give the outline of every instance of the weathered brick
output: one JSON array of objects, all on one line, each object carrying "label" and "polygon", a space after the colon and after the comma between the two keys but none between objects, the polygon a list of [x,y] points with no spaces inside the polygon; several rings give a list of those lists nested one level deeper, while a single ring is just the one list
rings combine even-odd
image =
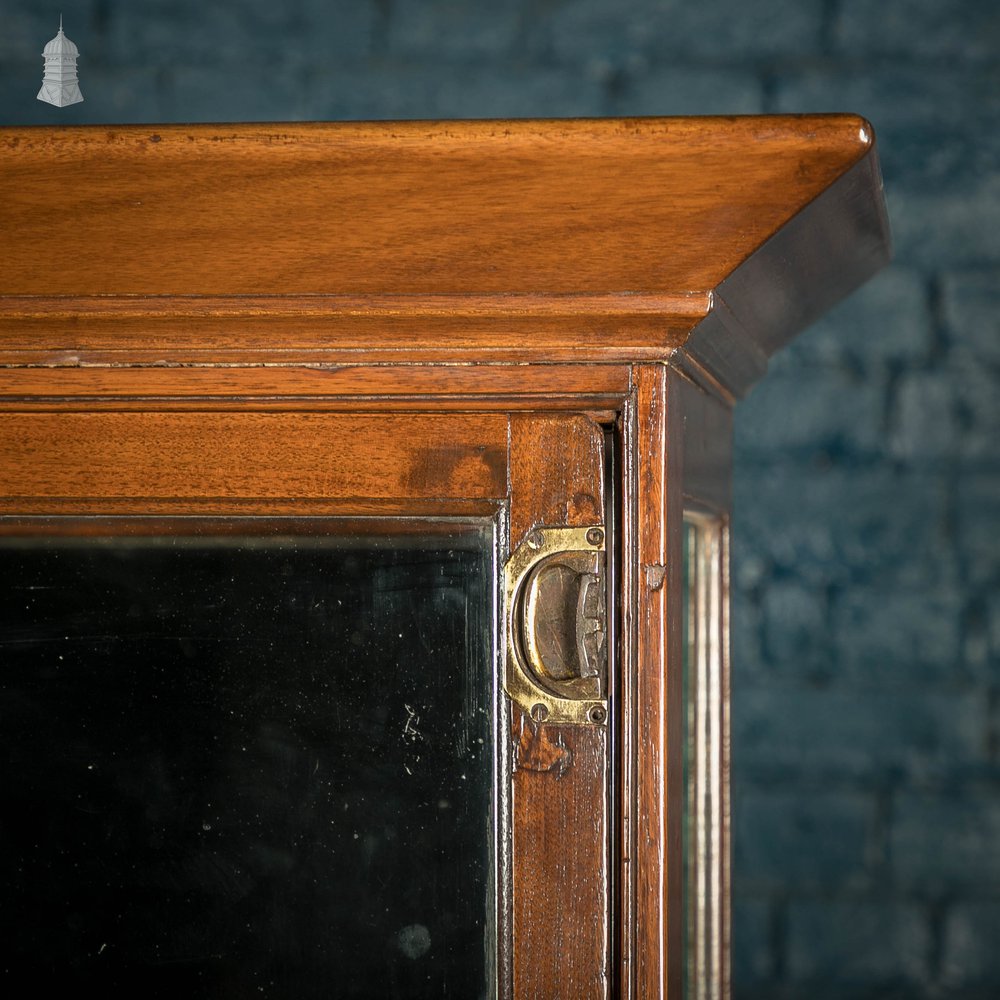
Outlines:
[{"label": "weathered brick", "polygon": [[[970,676],[980,681],[1000,684],[1000,588],[992,588],[991,592],[983,594],[973,591],[963,622],[963,655],[965,668]],[[993,734],[1000,734],[1000,704],[994,704]]]},{"label": "weathered brick", "polygon": [[957,483],[957,537],[964,570],[973,582],[979,584],[989,583],[995,586],[1000,584],[1000,533],[997,529],[998,514],[1000,510],[1000,473],[962,474]]},{"label": "weathered brick", "polygon": [[867,858],[874,830],[874,799],[859,793],[814,793],[806,795],[798,791],[767,791],[738,787],[734,800],[733,834],[734,854],[733,866],[734,880],[740,891],[793,891],[799,893],[821,888],[858,889],[868,885]]},{"label": "weathered brick", "polygon": [[[238,12],[228,5],[203,3],[198,0],[146,0],[141,4],[116,3],[112,8],[105,33],[107,49],[111,60],[166,68],[228,66],[233,69],[228,86],[259,94],[266,86],[267,72],[272,65],[296,60],[299,47],[313,45],[314,40],[301,30],[293,6],[264,0],[241,2]],[[349,52],[354,7],[361,11],[370,5],[363,3],[338,6],[337,17],[343,12],[343,22],[341,26],[333,16],[316,25],[316,29],[329,43],[328,56],[340,56]],[[296,46],[288,43],[294,31],[297,37]]]},{"label": "weathered brick", "polygon": [[914,686],[929,684],[956,684],[967,676],[963,663],[962,632],[963,598],[957,586],[944,584],[935,591],[928,588],[890,588],[856,585],[837,595],[833,603],[832,628],[836,676],[853,684]]},{"label": "weathered brick", "polygon": [[730,630],[732,648],[736,653],[733,659],[733,669],[738,677],[758,677],[766,671],[762,640],[762,619],[759,605],[754,595],[735,586],[732,592]]},{"label": "weathered brick", "polygon": [[978,987],[989,986],[996,990],[1000,988],[1000,900],[991,900],[961,902],[951,907],[947,913],[944,925],[942,957],[942,980],[949,989],[963,992]]},{"label": "weathered brick", "polygon": [[[773,110],[795,113],[848,111],[868,116],[875,128],[883,173],[890,189],[900,187],[933,194],[962,191],[996,170],[1000,159],[1000,141],[991,125],[1000,111],[1000,68],[992,66],[970,66],[958,61],[934,68],[933,72],[916,62],[900,60],[865,64],[862,71],[857,65],[836,65],[793,73],[779,73],[775,80]],[[895,227],[896,215],[889,213]]]},{"label": "weathered brick", "polygon": [[[18,125],[27,124],[68,125],[125,120],[138,120],[142,117],[130,109],[137,104],[146,107],[145,120],[153,120],[150,111],[156,108],[155,94],[146,94],[140,87],[123,118],[115,114],[120,102],[108,99],[106,88],[114,85],[107,77],[103,38],[93,23],[91,3],[77,1],[58,8],[46,5],[6,4],[0,12],[0,123]],[[36,100],[42,80],[44,67],[42,48],[58,32],[60,8],[63,14],[65,32],[77,45],[81,53],[77,65],[84,103],[58,108]],[[120,68],[123,76],[138,84],[141,75],[127,65]]]},{"label": "weathered brick", "polygon": [[927,267],[952,268],[996,264],[1000,259],[1000,175],[998,171],[958,189],[938,191],[914,192],[890,188],[886,192],[893,229],[897,258],[902,261]]},{"label": "weathered brick", "polygon": [[58,7],[46,4],[23,3],[5,3],[0,18],[0,59],[5,63],[9,60],[30,62],[37,67],[40,81],[43,66],[42,53],[43,46],[58,32],[60,12],[62,13],[65,33],[76,43],[82,52],[93,49],[91,0],[65,0]]},{"label": "weathered brick", "polygon": [[989,710],[986,695],[980,691],[880,690],[762,686],[743,683],[733,708],[733,749],[735,773],[761,777],[848,778],[870,783],[901,775],[916,778],[939,776],[958,768],[985,764],[989,756]]},{"label": "weathered brick", "polygon": [[733,529],[746,555],[772,572],[779,569],[814,583],[878,580],[893,585],[935,582],[954,572],[955,557],[948,534],[947,509],[948,477],[894,468],[883,462],[868,466],[832,465],[805,461],[762,464],[744,444],[745,438],[757,432],[752,421],[742,421],[741,406],[737,407]]},{"label": "weathered brick", "polygon": [[878,274],[791,343],[788,348],[779,353],[772,364],[772,370],[794,371],[801,365],[847,366],[855,370],[876,369],[885,364],[916,364],[928,356],[932,343],[932,322],[928,304],[928,293],[924,277],[910,268],[893,265]]},{"label": "weathered brick", "polygon": [[[75,106],[81,109],[80,122],[144,123],[175,120],[175,106],[171,101],[171,74],[163,74],[154,67],[139,65],[113,66],[100,65],[81,71],[80,81],[85,100],[83,104]],[[194,103],[195,108],[205,99],[203,94]]]},{"label": "weathered brick", "polygon": [[749,594],[757,592],[762,584],[770,578],[772,567],[767,559],[763,557],[762,547],[757,544],[757,540],[747,537],[745,532],[735,532],[731,534],[732,574],[733,585],[741,591]]},{"label": "weathered brick", "polygon": [[764,656],[771,670],[803,677],[827,674],[831,668],[831,641],[824,589],[792,579],[773,582],[765,590],[762,603],[764,634]]},{"label": "weathered brick", "polygon": [[846,367],[835,368],[801,367],[796,370],[777,369],[756,386],[740,407],[740,448],[749,453],[760,450],[773,456],[776,452],[845,451],[853,455],[883,454],[887,442],[883,422],[884,385],[875,378],[856,374]]},{"label": "weathered brick", "polygon": [[[849,112],[862,115],[870,119],[878,136],[883,127],[896,126],[918,128],[929,123],[939,125],[962,110],[963,101],[980,92],[989,111],[999,98],[988,93],[990,70],[979,67],[971,68],[960,63],[937,67],[932,75],[921,63],[906,59],[866,64],[861,72],[857,64],[838,62],[802,66],[776,75],[774,83],[774,110],[783,113],[832,113]],[[965,112],[975,118],[981,109],[968,107]]]},{"label": "weathered brick", "polygon": [[962,61],[952,61],[936,66],[931,73],[924,61],[901,59],[872,61],[864,63],[825,60],[815,64],[802,64],[793,71],[779,72],[775,79],[775,111],[794,113],[839,112],[849,111],[870,117],[878,133],[880,126],[905,127],[918,130],[927,125],[941,126],[950,121],[958,128],[966,128],[994,112],[1000,102],[1000,96],[991,89],[998,68],[993,65],[974,66]]},{"label": "weathered brick", "polygon": [[159,72],[154,67],[134,66],[81,65],[79,79],[84,102],[59,109],[36,99],[42,78],[41,63],[37,66],[7,64],[0,73],[0,124],[21,125],[66,125],[152,122],[170,120],[174,109],[170,103]]},{"label": "weathered brick", "polygon": [[626,116],[649,115],[743,114],[760,114],[763,110],[763,89],[760,79],[752,72],[726,69],[694,67],[657,67],[634,70],[627,74],[627,82],[613,98],[612,113]]},{"label": "weathered brick", "polygon": [[[984,616],[985,631],[988,638],[989,662],[995,675],[1000,679],[1000,587],[991,593],[987,601]],[[998,708],[998,717],[996,721],[1000,722],[1000,708]]]},{"label": "weathered brick", "polygon": [[942,309],[952,343],[953,352],[967,363],[984,363],[1000,366],[1000,268],[980,271],[947,273],[942,279]]},{"label": "weathered brick", "polygon": [[966,464],[973,467],[991,467],[1000,471],[1000,370],[984,364],[962,353],[950,363],[942,367],[940,377],[952,386],[955,394],[959,431],[956,450]]},{"label": "weathered brick", "polygon": [[561,117],[593,114],[602,107],[602,91],[599,84],[551,69],[535,68],[515,73],[493,65],[482,66],[442,62],[433,65],[410,63],[400,65],[386,61],[369,70],[372,80],[362,82],[350,72],[333,72],[311,77],[309,86],[323,118],[370,119]]},{"label": "weathered brick", "polygon": [[460,61],[500,56],[511,51],[518,36],[521,22],[521,5],[518,0],[393,0],[388,24],[387,43],[389,49],[410,58],[446,59]]},{"label": "weathered brick", "polygon": [[40,58],[37,62],[7,62],[0,73],[0,122],[11,125],[57,124],[77,124],[90,120],[91,108],[88,102],[90,92],[87,78],[81,75],[81,87],[86,102],[60,109],[35,99],[42,82],[42,62]]},{"label": "weathered brick", "polygon": [[996,795],[957,788],[950,793],[914,792],[901,793],[894,805],[890,838],[891,863],[899,883],[915,892],[929,896],[952,896],[958,893],[1000,893],[1000,800]]},{"label": "weathered brick", "polygon": [[894,457],[913,462],[947,459],[955,454],[960,446],[958,388],[939,368],[930,371],[905,374],[896,386],[889,417],[889,450]]},{"label": "weathered brick", "polygon": [[821,44],[822,8],[818,0],[763,0],[750,6],[713,1],[693,5],[682,0],[626,0],[612,5],[603,0],[573,0],[557,7],[542,25],[548,46],[562,60],[573,61],[598,53],[608,53],[613,59],[639,52],[657,58],[692,57],[757,59],[783,53],[817,52]]},{"label": "weathered brick", "polygon": [[[918,125],[907,124],[892,117],[885,118],[876,126],[880,158],[884,180],[889,191],[900,190],[935,195],[958,194],[975,187],[993,172],[1000,161],[1000,138],[989,126],[990,116],[994,119],[999,112],[995,109],[992,113],[964,114],[941,122],[925,121]],[[989,84],[1000,88],[1000,73]],[[893,212],[890,218],[894,234],[896,230],[896,216]]]},{"label": "weathered brick", "polygon": [[194,122],[303,120],[317,117],[315,105],[309,105],[311,95],[300,74],[290,65],[271,71],[268,89],[262,93],[233,87],[231,69],[219,66],[181,66],[169,74],[170,83],[165,98],[169,103],[172,119],[181,118]]},{"label": "weathered brick", "polygon": [[767,981],[773,976],[775,963],[771,939],[772,905],[764,899],[742,897],[734,901],[732,916],[733,980],[744,988]]},{"label": "weathered brick", "polygon": [[1000,11],[994,4],[977,0],[950,0],[945,4],[916,0],[883,0],[876,4],[863,0],[842,0],[835,30],[836,41],[847,57],[893,54],[912,59],[926,57],[958,57],[964,60],[979,59],[995,59],[1000,48]]},{"label": "weathered brick", "polygon": [[885,987],[904,984],[927,984],[930,978],[929,959],[933,944],[929,914],[926,907],[913,903],[872,900],[808,900],[791,902],[788,908],[788,944],[787,973],[790,980],[805,984],[819,984],[835,994],[838,986],[845,997],[861,984]]},{"label": "weathered brick", "polygon": [[515,74],[503,66],[484,68],[440,93],[443,115],[461,117],[568,117],[602,113],[605,106],[603,91],[595,81],[547,68],[532,68]]},{"label": "weathered brick", "polygon": [[947,326],[953,354],[967,364],[981,364],[1000,365],[1000,269],[994,268],[989,270],[955,272],[944,275],[941,281],[942,312]]},{"label": "weathered brick", "polygon": [[[358,64],[372,52],[381,23],[378,0],[297,0],[297,4],[289,5],[294,20],[291,29],[294,44],[286,47],[288,51],[286,58],[318,71],[328,68],[331,63]],[[377,84],[378,75],[355,68],[356,85]],[[264,5],[271,4],[274,0],[257,0]]]}]

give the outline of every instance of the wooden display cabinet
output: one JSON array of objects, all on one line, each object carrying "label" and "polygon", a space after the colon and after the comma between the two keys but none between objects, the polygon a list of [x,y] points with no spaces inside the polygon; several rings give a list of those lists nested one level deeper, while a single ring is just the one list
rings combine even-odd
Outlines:
[{"label": "wooden display cabinet", "polygon": [[[21,128],[0,131],[0,410],[0,529],[9,607],[27,593],[28,552],[43,549],[61,566],[75,553],[125,546],[145,579],[143,538],[179,552],[204,544],[239,566],[249,588],[273,587],[277,609],[293,600],[270,570],[238,561],[243,544],[373,552],[431,546],[445,576],[475,535],[469,580],[449,583],[432,614],[485,656],[486,676],[471,694],[463,658],[450,676],[485,713],[486,750],[452,759],[428,736],[423,777],[477,766],[482,807],[466,803],[468,843],[434,812],[441,835],[419,866],[442,894],[452,840],[475,860],[466,895],[478,915],[467,927],[429,911],[354,947],[361,979],[338,978],[336,955],[311,959],[308,945],[244,910],[262,882],[258,852],[185,832],[174,854],[186,877],[206,858],[242,888],[184,918],[188,935],[214,941],[204,956],[178,940],[173,897],[141,823],[129,835],[145,908],[122,959],[105,912],[64,914],[44,874],[75,830],[72,808],[47,812],[49,854],[10,851],[6,881],[39,903],[31,915],[7,912],[19,927],[10,963],[26,970],[45,961],[39,941],[71,941],[44,953],[60,982],[113,985],[182,965],[209,994],[447,996],[450,961],[471,977],[460,995],[536,998],[715,998],[729,995],[728,534],[732,404],[764,372],[769,354],[886,262],[887,226],[872,129],[855,116],[570,121]],[[421,558],[375,565],[377,603],[393,609],[352,656],[331,652],[324,683],[355,667],[373,689],[344,774],[328,746],[346,722],[317,689],[294,695],[317,716],[308,738],[316,766],[352,804],[352,772],[398,730],[405,751],[436,711],[434,690],[384,720],[377,677],[388,686],[446,661],[451,646],[386,597],[385,574],[417,574],[403,589],[418,604]],[[130,650],[137,663],[112,683],[147,713],[143,659],[172,666],[176,642],[195,648],[194,690],[214,687],[215,636],[181,634],[229,584],[206,568],[206,593],[186,594],[187,562],[161,588],[190,603],[166,625],[106,634],[87,654],[95,678]],[[86,614],[69,592],[91,593],[86,575],[65,583],[68,623],[5,618],[0,650],[34,649],[9,670],[4,702],[18,732],[33,727],[71,666],[53,667],[60,633]],[[273,883],[308,925],[352,926],[336,909],[409,898],[397,851],[381,886],[363,874],[386,847],[388,820],[358,855],[307,894],[289,874]],[[277,725],[251,671],[313,676],[302,643],[324,643],[322,626],[269,610],[271,659],[239,645],[255,627],[252,599],[229,649],[246,667],[252,734]],[[74,736],[32,762],[31,780],[4,791],[37,810],[50,780],[76,789],[92,737]],[[366,592],[368,578],[339,582],[364,556],[349,553],[294,589],[321,602]],[[330,805],[295,767],[306,738],[289,720],[287,785]],[[405,754],[370,780],[387,801],[419,765]],[[109,798],[86,819],[110,842],[122,807]],[[275,774],[253,770],[220,783],[253,798]],[[234,910],[257,935],[209,928],[202,914]],[[135,754],[136,733],[102,752],[115,760]],[[306,826],[288,844],[319,843],[324,835]],[[364,898],[340,900],[353,871]],[[401,800],[400,810],[423,816],[426,802]],[[328,852],[351,850],[346,826]],[[285,845],[289,872],[306,848]],[[381,633],[405,619],[390,649]],[[9,761],[26,744],[7,738]],[[83,637],[65,647],[80,660]]]}]

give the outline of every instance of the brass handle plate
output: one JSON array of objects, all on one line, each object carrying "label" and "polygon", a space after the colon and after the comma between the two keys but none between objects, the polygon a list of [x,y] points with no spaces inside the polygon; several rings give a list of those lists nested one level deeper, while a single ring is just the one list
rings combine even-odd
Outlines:
[{"label": "brass handle plate", "polygon": [[510,697],[536,721],[598,725],[607,721],[607,661],[605,571],[605,533],[602,525],[577,528],[540,527],[532,531],[504,565],[504,613],[506,657],[505,689]]}]

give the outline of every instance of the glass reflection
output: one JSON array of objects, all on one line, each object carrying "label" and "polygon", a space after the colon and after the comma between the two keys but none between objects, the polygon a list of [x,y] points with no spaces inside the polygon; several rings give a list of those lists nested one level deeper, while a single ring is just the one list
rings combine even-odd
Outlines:
[{"label": "glass reflection", "polygon": [[683,996],[688,1000],[719,1000],[728,995],[728,831],[729,823],[727,751],[728,743],[728,674],[724,612],[725,525],[721,519],[688,511],[685,515],[683,538],[683,586],[682,593],[684,733],[683,775],[685,795],[682,841],[684,864],[684,925],[685,955]]},{"label": "glass reflection", "polygon": [[150,996],[423,997],[491,995],[493,554],[492,525],[473,524],[358,536],[272,534],[263,536],[0,538],[0,739],[4,812],[0,884],[5,976],[32,975],[45,984],[98,986]]}]

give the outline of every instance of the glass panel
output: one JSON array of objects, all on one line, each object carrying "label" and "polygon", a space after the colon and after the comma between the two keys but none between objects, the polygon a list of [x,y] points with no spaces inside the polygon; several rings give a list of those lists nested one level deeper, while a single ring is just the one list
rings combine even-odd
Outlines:
[{"label": "glass panel", "polygon": [[727,737],[725,732],[728,697],[724,608],[725,529],[722,520],[689,512],[685,516],[683,539],[683,692],[685,708],[684,758],[685,804],[683,847],[685,868],[684,907],[686,952],[684,997],[688,1000],[718,1000],[725,995],[728,918],[727,903],[728,857],[727,852],[728,796],[725,760]]},{"label": "glass panel", "polygon": [[698,533],[691,521],[684,521],[682,541],[682,583],[683,605],[682,615],[684,734],[683,778],[685,791],[682,845],[685,873],[683,884],[683,922],[685,946],[684,979],[683,997],[687,1000],[695,1000],[697,995],[693,988],[696,978],[696,916],[694,909],[697,888],[694,883],[696,877],[693,851],[697,840],[697,833],[694,827],[695,807],[695,786],[692,773],[695,761],[694,733],[695,723],[694,681],[697,668],[697,610],[696,569]]},{"label": "glass panel", "polygon": [[0,888],[5,976],[31,974],[38,983],[111,988],[120,995],[226,997],[478,997],[493,994],[493,699],[494,541],[492,524],[396,524],[395,533],[339,534],[231,534],[232,523],[214,537],[156,536],[0,538],[0,749],[3,810]]}]

